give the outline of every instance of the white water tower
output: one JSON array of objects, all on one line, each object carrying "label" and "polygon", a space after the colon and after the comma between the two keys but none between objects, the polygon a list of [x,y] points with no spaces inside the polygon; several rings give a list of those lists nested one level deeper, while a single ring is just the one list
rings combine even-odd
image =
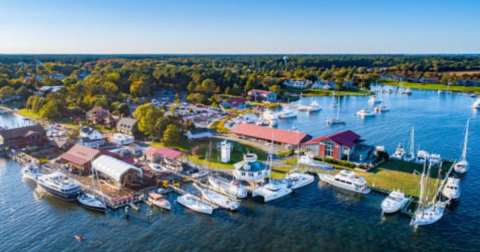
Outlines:
[{"label": "white water tower", "polygon": [[228,142],[226,140],[222,142],[220,147],[221,151],[221,161],[222,163],[226,163],[230,162],[231,157],[232,145],[232,144]]}]

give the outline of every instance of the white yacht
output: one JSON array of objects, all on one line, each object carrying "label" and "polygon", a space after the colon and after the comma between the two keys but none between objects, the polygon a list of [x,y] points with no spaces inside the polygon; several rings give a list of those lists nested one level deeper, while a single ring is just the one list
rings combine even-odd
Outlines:
[{"label": "white yacht", "polygon": [[292,193],[292,189],[289,188],[289,183],[285,180],[276,180],[270,179],[270,181],[266,184],[260,187],[252,192],[252,197],[255,197],[260,196],[264,198],[264,202],[269,202],[283,197]]},{"label": "white yacht", "polygon": [[301,172],[297,169],[294,169],[287,174],[285,178],[289,183],[290,184],[290,188],[293,190],[306,186],[314,182],[314,176],[306,173]]},{"label": "white yacht", "polygon": [[334,186],[338,187],[355,192],[363,194],[367,194],[370,192],[370,188],[366,184],[366,180],[362,177],[357,177],[355,173],[351,171],[347,170],[342,170],[338,174],[334,176],[326,174],[318,174],[320,179],[321,180],[330,184]]},{"label": "white yacht", "polygon": [[458,199],[459,198],[461,194],[460,179],[458,178],[449,177],[442,191],[443,196],[444,196],[449,199],[454,200]]},{"label": "white yacht", "polygon": [[82,193],[77,199],[84,207],[95,211],[101,212],[105,212],[106,210],[106,206],[105,202],[97,198],[95,195],[87,193]]},{"label": "white yacht", "polygon": [[240,182],[236,181],[228,181],[224,179],[223,178],[210,176],[208,179],[209,184],[215,189],[226,194],[231,195],[237,198],[243,198],[247,197],[248,192],[247,190]]},{"label": "white yacht", "polygon": [[396,191],[394,191],[389,194],[389,196],[382,202],[381,206],[384,213],[393,213],[398,211],[402,209],[401,208],[405,206],[409,200],[405,195],[406,194]]},{"label": "white yacht", "polygon": [[364,108],[360,110],[356,113],[357,116],[364,117],[372,117],[376,115],[375,113],[371,112],[365,108]]},{"label": "white yacht", "polygon": [[381,100],[379,100],[376,96],[372,96],[368,101],[368,103],[372,104],[373,105],[381,102]]},{"label": "white yacht", "polygon": [[378,113],[387,112],[389,111],[389,108],[388,107],[384,105],[381,105],[376,107],[375,106],[374,111]]},{"label": "white yacht", "polygon": [[29,179],[34,182],[36,182],[39,176],[43,174],[42,173],[39,166],[35,165],[33,162],[26,164],[22,169],[21,171],[24,179]]},{"label": "white yacht", "polygon": [[171,211],[171,203],[160,194],[154,193],[149,193],[148,202],[160,208]]},{"label": "white yacht", "polygon": [[417,163],[425,163],[429,161],[430,155],[427,151],[421,150],[420,149],[417,153],[417,159],[416,157]]},{"label": "white yacht", "polygon": [[429,163],[433,165],[431,166],[438,166],[442,163],[441,156],[440,154],[432,153],[429,156]]},{"label": "white yacht", "polygon": [[298,158],[297,163],[300,164],[312,166],[319,167],[328,170],[333,170],[333,167],[330,165],[326,163],[317,161],[315,160],[314,159],[312,155],[303,155]]},{"label": "white yacht", "polygon": [[473,109],[480,109],[480,98],[476,98],[478,99],[475,101],[471,107]]},{"label": "white yacht", "polygon": [[401,142],[396,149],[395,153],[393,153],[390,157],[394,159],[403,160],[405,159],[406,154],[405,150],[402,145]]},{"label": "white yacht", "polygon": [[462,155],[460,161],[456,163],[455,162],[454,168],[455,172],[462,174],[468,171],[469,165],[468,161],[466,160],[467,150],[468,141],[469,127],[469,120],[467,120],[467,123],[465,137],[463,145]]},{"label": "white yacht", "polygon": [[197,212],[211,215],[213,212],[213,207],[206,203],[198,200],[193,197],[193,195],[187,193],[177,198],[177,202],[182,205],[192,210]]},{"label": "white yacht", "polygon": [[322,109],[316,101],[314,101],[308,106],[307,110],[308,108],[308,112],[316,112],[322,110]]},{"label": "white yacht", "polygon": [[38,176],[37,183],[42,188],[50,194],[56,197],[66,201],[75,201],[79,195],[81,191],[80,186],[61,172],[56,172],[51,174]]},{"label": "white yacht", "polygon": [[237,210],[240,206],[240,204],[236,201],[235,201],[224,195],[208,189],[204,188],[201,187],[196,184],[193,185],[200,191],[200,192],[204,199],[206,199],[210,202],[225,209],[227,209],[233,211]]},{"label": "white yacht", "polygon": [[279,113],[278,117],[281,119],[288,119],[297,117],[298,113],[289,109],[287,109]]}]

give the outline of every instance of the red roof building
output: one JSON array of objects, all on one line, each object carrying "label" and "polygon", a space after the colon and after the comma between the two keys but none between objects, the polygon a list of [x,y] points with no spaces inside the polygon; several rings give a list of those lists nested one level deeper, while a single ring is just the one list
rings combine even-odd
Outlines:
[{"label": "red roof building", "polygon": [[[327,157],[342,160],[351,160],[351,156],[355,151],[356,147],[365,141],[361,139],[359,135],[350,130],[346,130],[329,136],[324,136],[317,138],[311,140],[302,144],[302,150],[312,153],[321,157]],[[364,158],[368,156],[366,152]]]},{"label": "red roof building", "polygon": [[285,130],[248,124],[241,123],[231,131],[234,134],[263,140],[268,141],[272,141],[272,136],[274,142],[280,144],[284,144],[297,145],[312,138],[310,135],[304,133]]},{"label": "red roof building", "polygon": [[277,95],[276,93],[264,90],[257,89],[253,89],[248,92],[248,94],[249,96],[256,100],[264,100],[272,102],[275,102],[277,99]]},{"label": "red roof building", "polygon": [[157,149],[152,147],[151,147],[147,149],[146,154],[148,159],[151,160],[155,160],[156,158],[156,156],[162,158],[176,159],[181,156],[185,154],[184,153],[176,150],[167,148],[165,147],[161,147]]},{"label": "red roof building", "polygon": [[76,143],[73,147],[59,157],[61,162],[67,164],[70,168],[74,168],[84,174],[90,174],[91,168],[91,162],[100,155],[100,151],[98,150],[87,147],[77,144]]}]

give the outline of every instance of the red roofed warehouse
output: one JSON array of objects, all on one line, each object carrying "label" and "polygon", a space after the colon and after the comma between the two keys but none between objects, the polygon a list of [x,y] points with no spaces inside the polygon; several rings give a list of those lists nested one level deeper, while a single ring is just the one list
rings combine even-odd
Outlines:
[{"label": "red roofed warehouse", "polygon": [[42,126],[38,125],[34,125],[32,126],[28,126],[19,128],[7,129],[0,130],[0,147],[14,147],[30,145],[39,145],[48,141],[46,136],[46,132]]},{"label": "red roofed warehouse", "polygon": [[254,99],[255,100],[264,100],[272,102],[275,102],[277,99],[277,94],[273,92],[267,91],[265,90],[253,89],[248,92],[248,95]]},{"label": "red roofed warehouse", "polygon": [[75,144],[72,148],[65,153],[60,156],[59,158],[62,163],[67,164],[68,167],[72,169],[71,171],[75,172],[79,172],[85,175],[90,174],[91,170],[91,162],[100,155],[100,151],[98,150],[87,147],[77,144]]},{"label": "red roofed warehouse", "polygon": [[373,146],[362,144],[363,141],[359,135],[350,130],[346,130],[329,136],[325,136],[313,139],[302,144],[302,149],[305,151],[321,157],[326,157],[341,160],[346,160],[352,162],[357,162],[362,163],[372,160],[375,148]]},{"label": "red roofed warehouse", "polygon": [[182,169],[182,163],[180,159],[181,157],[185,155],[185,153],[176,150],[163,147],[158,148],[158,149],[151,147],[147,149],[146,153],[146,157],[150,162],[157,163],[166,168],[172,170],[177,171],[181,171]]},{"label": "red roofed warehouse", "polygon": [[271,141],[273,136],[275,143],[280,144],[284,144],[297,145],[312,138],[311,136],[304,133],[272,128],[248,124],[241,123],[231,131],[236,135],[249,137],[263,140],[267,141]]}]

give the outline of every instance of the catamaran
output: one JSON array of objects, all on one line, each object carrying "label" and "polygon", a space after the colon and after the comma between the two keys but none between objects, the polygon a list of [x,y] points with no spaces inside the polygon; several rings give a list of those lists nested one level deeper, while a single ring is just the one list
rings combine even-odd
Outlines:
[{"label": "catamaran", "polygon": [[366,180],[362,177],[357,177],[355,173],[351,171],[347,170],[342,170],[338,174],[334,176],[327,174],[318,174],[319,178],[323,181],[328,183],[334,186],[355,192],[363,194],[368,194],[371,190],[366,184]]},{"label": "catamaran", "polygon": [[389,195],[382,203],[381,205],[383,212],[388,214],[396,212],[400,210],[406,205],[409,200],[405,195],[405,194],[398,191],[394,191],[389,194]]},{"label": "catamaran", "polygon": [[469,165],[468,161],[466,160],[467,150],[468,141],[469,127],[469,120],[468,118],[467,123],[465,137],[463,146],[462,155],[460,161],[455,164],[454,167],[455,172],[462,174],[468,171]]},{"label": "catamaran", "polygon": [[340,119],[339,115],[340,109],[340,105],[337,106],[337,111],[336,118],[327,118],[326,123],[327,125],[340,124],[344,124],[346,123],[345,120]]}]

